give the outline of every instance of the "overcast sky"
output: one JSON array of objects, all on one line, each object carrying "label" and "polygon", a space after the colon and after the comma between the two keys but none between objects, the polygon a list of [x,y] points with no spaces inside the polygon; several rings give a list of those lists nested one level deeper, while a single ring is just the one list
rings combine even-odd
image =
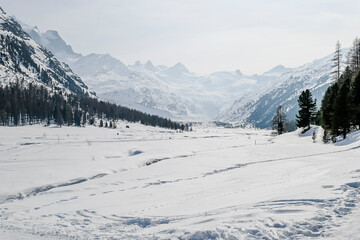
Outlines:
[{"label": "overcast sky", "polygon": [[144,62],[150,60],[156,65],[172,65],[180,61],[193,72],[202,73],[210,73],[215,71],[240,69],[245,74],[261,73],[279,64],[289,67],[295,67],[329,54],[334,50],[337,39],[341,42],[343,47],[348,47],[359,33],[360,13],[360,0],[254,0],[250,1],[234,0],[43,0],[0,0],[0,5],[9,15],[13,15],[30,25],[36,25],[43,32],[49,29],[57,30],[66,42],[71,45],[75,51],[83,54],[96,53],[109,53],[127,64],[132,64],[137,60]]}]

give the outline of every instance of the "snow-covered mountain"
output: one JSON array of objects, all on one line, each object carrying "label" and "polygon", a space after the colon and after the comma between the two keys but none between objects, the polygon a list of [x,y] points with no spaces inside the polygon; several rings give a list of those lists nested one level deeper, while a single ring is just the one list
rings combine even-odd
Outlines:
[{"label": "snow-covered mountain", "polygon": [[127,66],[119,60],[108,54],[92,54],[85,56],[75,52],[59,35],[56,31],[49,31],[42,33],[36,28],[24,24],[27,31],[35,40],[53,51],[56,56],[66,62],[86,83],[102,99],[145,112],[175,119],[194,120],[216,119],[220,121],[245,124],[250,123],[258,127],[269,127],[276,108],[282,104],[290,120],[294,119],[297,111],[297,97],[305,89],[310,89],[320,106],[321,99],[326,89],[332,81],[329,75],[331,71],[331,55],[293,69],[279,65],[260,75],[245,76],[240,70],[216,72],[208,75],[199,75],[189,71],[183,64],[178,63],[173,66],[156,66],[150,61],[143,63],[139,61]]},{"label": "snow-covered mountain", "polygon": [[41,85],[52,91],[61,91],[64,93],[72,93],[80,95],[93,95],[89,92],[88,88],[77,75],[73,73],[71,69],[64,63],[57,60],[52,53],[42,46],[37,43],[25,32],[17,21],[10,17],[0,8],[0,80],[0,85],[5,85],[17,82],[25,87],[29,84]]},{"label": "snow-covered mountain", "polygon": [[327,88],[334,80],[329,76],[332,68],[331,58],[332,60],[332,54],[323,58],[314,61],[297,68],[291,69],[286,69],[281,66],[264,74],[265,75],[273,74],[281,70],[283,73],[279,75],[270,87],[264,88],[260,91],[255,91],[250,94],[241,97],[230,107],[228,111],[220,116],[218,120],[227,122],[238,123],[251,123],[256,126],[262,128],[271,126],[271,121],[278,106],[282,104],[289,120],[294,120],[298,110],[298,97],[303,90],[308,89],[312,92],[313,96],[317,101],[317,106],[320,107],[322,98]]},{"label": "snow-covered mountain", "polygon": [[260,75],[246,76],[238,70],[232,72],[226,71],[213,73],[208,75],[198,75],[188,70],[182,63],[178,63],[173,66],[156,66],[150,61],[142,64],[139,60],[132,65],[127,66],[119,60],[108,54],[92,54],[85,56],[75,52],[59,35],[56,31],[50,30],[42,34],[37,27],[33,27],[22,23],[24,28],[32,38],[50,50],[60,59],[68,64],[86,83],[102,99],[145,112],[171,118],[189,120],[198,120],[213,119],[230,106],[240,96],[255,89],[270,85],[275,79],[274,75]]},{"label": "snow-covered mountain", "polygon": [[268,76],[279,76],[283,74],[284,73],[288,72],[292,70],[292,68],[286,68],[286,67],[282,65],[279,65],[270,70],[264,73],[263,74],[263,75]]},{"label": "snow-covered mountain", "polygon": [[49,30],[44,33],[40,32],[37,26],[31,26],[25,23],[18,19],[14,16],[11,17],[16,20],[29,35],[31,38],[49,50],[61,61],[66,63],[70,63],[75,61],[82,57],[82,55],[74,52],[71,46],[66,44],[66,42],[62,39],[57,31],[53,30]]}]

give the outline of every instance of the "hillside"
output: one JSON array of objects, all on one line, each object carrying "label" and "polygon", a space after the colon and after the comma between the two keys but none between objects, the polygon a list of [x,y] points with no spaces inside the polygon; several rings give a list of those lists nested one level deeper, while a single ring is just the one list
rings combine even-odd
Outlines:
[{"label": "hillside", "polygon": [[50,91],[55,91],[65,93],[63,94],[70,93],[81,95],[92,96],[84,82],[65,64],[57,60],[50,51],[37,43],[28,35],[14,19],[10,17],[0,8],[0,43],[1,47],[0,58],[0,84],[4,86],[9,84],[18,82],[25,86],[31,84],[44,87]]},{"label": "hillside", "polygon": [[[2,125],[13,126],[37,123],[44,123],[48,125],[54,123],[60,126],[64,124],[69,125],[83,126],[89,124],[96,124],[95,119],[103,119],[112,122],[119,119],[167,128],[184,129],[184,126],[164,118],[143,113],[138,111],[99,100],[94,92],[90,92],[85,84],[65,63],[58,61],[53,54],[41,45],[35,42],[14,18],[10,17],[0,8],[0,44],[1,48],[0,55],[0,121]],[[69,53],[73,50],[63,42],[56,41],[57,34],[49,31],[45,34],[37,37],[45,42],[59,43],[57,49],[61,49],[65,46]]]},{"label": "hillside", "polygon": [[[313,96],[317,101],[317,106],[320,107],[322,98],[326,90],[334,80],[330,76],[332,69],[332,65],[331,61],[333,54],[304,65],[297,68],[291,69],[279,75],[272,85],[259,91],[255,91],[250,94],[240,97],[225,113],[218,117],[218,120],[226,122],[239,123],[250,123],[257,127],[264,128],[270,127],[272,119],[278,106],[282,105],[287,115],[288,120],[294,120],[298,110],[298,105],[297,101],[300,94],[303,90],[308,89],[312,92]],[[347,49],[343,50],[343,55],[346,55]]]}]

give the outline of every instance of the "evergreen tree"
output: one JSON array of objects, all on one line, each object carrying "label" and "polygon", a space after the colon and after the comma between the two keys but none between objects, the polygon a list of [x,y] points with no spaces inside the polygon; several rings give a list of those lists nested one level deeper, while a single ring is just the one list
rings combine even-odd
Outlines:
[{"label": "evergreen tree", "polygon": [[297,116],[296,114],[297,122],[297,127],[301,128],[299,127],[307,128],[306,130],[310,129],[310,123],[315,120],[316,112],[316,99],[315,101],[313,100],[311,92],[307,89],[303,91],[299,97],[298,102],[300,110],[299,111]]},{"label": "evergreen tree", "polygon": [[274,117],[273,118],[273,129],[276,130],[279,135],[283,134],[283,133],[288,131],[287,128],[287,122],[286,115],[281,105],[280,105],[277,110]]},{"label": "evergreen tree", "polygon": [[81,111],[77,109],[76,111],[75,109],[74,116],[74,120],[75,126],[81,126],[81,117],[82,113]]},{"label": "evergreen tree", "polygon": [[350,130],[350,113],[349,100],[348,95],[350,87],[350,79],[345,77],[344,81],[339,90],[335,100],[333,110],[334,108],[334,114],[333,114],[331,131],[333,136],[342,135],[345,140],[347,134]]},{"label": "evergreen tree", "polygon": [[333,107],[334,111],[332,119],[331,130],[332,135],[335,136],[342,135],[345,140],[347,134],[350,132],[351,120],[350,99],[349,97],[350,85],[352,73],[349,67],[346,67],[345,72],[341,76],[340,81],[341,85],[337,95],[336,96]]},{"label": "evergreen tree", "polygon": [[319,109],[316,113],[314,122],[316,126],[317,124],[318,126],[321,125],[321,110]]},{"label": "evergreen tree", "polygon": [[61,110],[58,104],[55,107],[54,117],[57,124],[61,127],[63,124],[63,116],[61,112]]},{"label": "evergreen tree", "polygon": [[356,37],[353,42],[353,45],[349,52],[350,55],[349,60],[350,64],[349,65],[352,70],[357,70],[360,66],[360,39],[357,37]]},{"label": "evergreen tree", "polygon": [[87,119],[86,116],[86,112],[84,112],[86,111],[82,112],[82,125],[85,126],[86,124]]},{"label": "evergreen tree", "polygon": [[334,84],[329,87],[328,87],[322,100],[321,111],[321,126],[326,130],[327,130],[331,129],[332,123],[332,119],[334,111],[333,106],[334,108],[334,101],[337,95],[339,89],[339,85],[336,81]]},{"label": "evergreen tree", "polygon": [[334,56],[332,60],[333,61],[333,65],[334,71],[332,73],[335,80],[338,80],[340,78],[341,72],[341,58],[342,60],[341,46],[339,41],[337,41],[336,45],[336,49],[334,53]]},{"label": "evergreen tree", "polygon": [[350,103],[351,113],[351,121],[355,128],[360,129],[360,70],[358,70],[357,73],[353,79],[352,80],[350,87],[349,99]]}]

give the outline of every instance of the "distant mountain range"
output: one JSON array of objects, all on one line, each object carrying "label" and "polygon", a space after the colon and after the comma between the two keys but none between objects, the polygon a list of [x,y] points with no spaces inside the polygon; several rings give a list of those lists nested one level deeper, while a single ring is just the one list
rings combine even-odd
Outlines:
[{"label": "distant mountain range", "polygon": [[149,113],[180,120],[215,120],[237,124],[251,124],[257,127],[271,127],[271,120],[278,106],[283,105],[289,120],[293,120],[298,109],[297,104],[297,98],[301,91],[307,88],[313,92],[319,106],[325,90],[332,82],[330,76],[331,68],[331,55],[293,69],[279,65],[260,75],[253,75],[249,76],[242,74],[240,70],[217,72],[207,75],[199,75],[189,71],[183,64],[178,63],[173,66],[154,66],[151,61],[144,63],[138,61],[131,65],[126,65],[119,60],[108,54],[91,54],[84,56],[73,51],[72,47],[65,42],[56,31],[52,30],[41,33],[37,28],[21,23],[26,32],[37,42],[53,52],[55,56],[69,65],[73,71],[79,75],[92,91],[96,91],[100,98],[125,106]]},{"label": "distant mountain range", "polygon": [[91,54],[84,56],[73,51],[72,47],[65,42],[56,31],[52,30],[41,33],[38,28],[21,23],[26,32],[36,41],[53,52],[57,58],[68,64],[100,98],[145,112],[175,119],[186,120],[208,120],[216,118],[220,112],[224,111],[240,96],[255,89],[263,88],[271,85],[278,75],[291,69],[282,66],[278,66],[262,75],[245,76],[240,70],[230,72],[217,72],[207,75],[199,75],[189,71],[183,64],[178,63],[173,66],[154,66],[151,61],[144,63],[138,61],[131,65],[127,66],[119,60],[108,54]]}]

